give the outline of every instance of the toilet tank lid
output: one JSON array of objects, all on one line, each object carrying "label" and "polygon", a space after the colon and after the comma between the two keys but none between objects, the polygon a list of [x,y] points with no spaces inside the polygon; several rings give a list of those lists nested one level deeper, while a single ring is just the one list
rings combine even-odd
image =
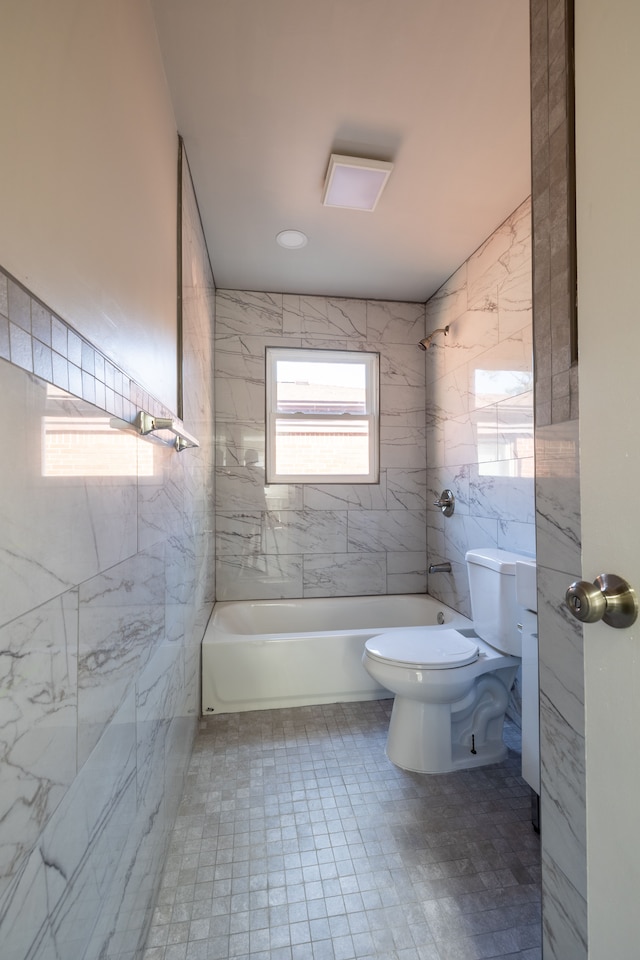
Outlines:
[{"label": "toilet tank lid", "polygon": [[495,548],[475,548],[466,552],[465,558],[467,563],[475,563],[497,571],[503,575],[515,576],[515,565],[518,560],[532,559],[516,553]]}]

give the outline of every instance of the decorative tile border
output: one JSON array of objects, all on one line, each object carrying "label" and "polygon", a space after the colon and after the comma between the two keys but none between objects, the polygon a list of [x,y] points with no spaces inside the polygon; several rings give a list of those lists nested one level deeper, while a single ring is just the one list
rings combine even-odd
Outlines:
[{"label": "decorative tile border", "polygon": [[142,409],[158,417],[172,417],[176,414],[157,400],[119,368],[104,354],[84,338],[14,278],[0,267],[0,357],[19,367],[123,420],[133,421],[138,410]]}]

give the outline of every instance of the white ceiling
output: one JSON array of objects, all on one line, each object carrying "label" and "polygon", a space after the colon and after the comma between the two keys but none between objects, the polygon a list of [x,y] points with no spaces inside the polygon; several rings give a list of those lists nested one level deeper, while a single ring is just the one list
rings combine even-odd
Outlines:
[{"label": "white ceiling", "polygon": [[[217,286],[221,288],[424,301],[530,193],[529,90],[529,0],[151,0],[179,131],[185,142]],[[321,202],[324,177],[331,152],[395,161],[395,167],[374,213],[327,208]],[[275,234],[289,227],[306,232],[310,242],[303,250],[285,251],[275,243]]]}]

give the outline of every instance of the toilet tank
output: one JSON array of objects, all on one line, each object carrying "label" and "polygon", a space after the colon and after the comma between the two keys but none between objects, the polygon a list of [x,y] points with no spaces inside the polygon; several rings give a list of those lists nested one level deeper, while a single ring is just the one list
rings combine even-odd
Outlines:
[{"label": "toilet tank", "polygon": [[515,553],[493,548],[480,548],[470,550],[465,554],[470,590],[472,617],[474,628],[479,637],[503,653],[522,657],[521,633],[518,629],[518,610],[516,598],[516,562],[527,558]]}]

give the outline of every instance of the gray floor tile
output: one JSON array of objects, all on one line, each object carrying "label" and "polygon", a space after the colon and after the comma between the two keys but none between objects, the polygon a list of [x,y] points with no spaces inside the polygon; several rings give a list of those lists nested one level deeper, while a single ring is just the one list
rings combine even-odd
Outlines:
[{"label": "gray floor tile", "polygon": [[540,956],[540,843],[529,822],[529,790],[520,777],[518,729],[509,724],[504,737],[511,750],[503,764],[432,777],[401,771],[388,761],[384,751],[391,701],[378,701],[225,715],[207,719],[196,743],[145,952],[146,960],[482,960],[491,957],[537,960]]}]

